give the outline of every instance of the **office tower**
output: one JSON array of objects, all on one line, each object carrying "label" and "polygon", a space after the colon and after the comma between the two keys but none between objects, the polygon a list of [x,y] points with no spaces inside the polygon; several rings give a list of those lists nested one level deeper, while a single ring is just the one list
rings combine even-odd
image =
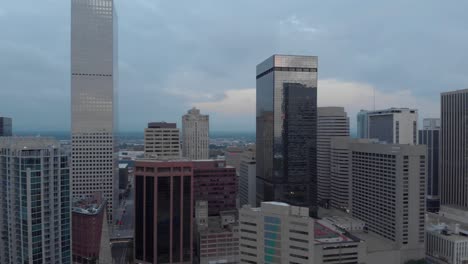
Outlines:
[{"label": "office tower", "polygon": [[430,212],[435,212],[439,211],[440,202],[439,193],[439,147],[440,125],[440,119],[434,118],[429,119],[423,119],[423,129],[419,131],[419,144],[427,146],[427,165],[428,163],[427,179],[426,210]]},{"label": "office tower", "polygon": [[318,58],[314,56],[274,55],[257,65],[256,76],[256,118],[257,202],[266,201],[281,201],[297,206],[310,206],[312,215],[316,213],[317,200],[316,142],[317,122],[317,68]]},{"label": "office tower", "polygon": [[193,207],[194,203],[193,194],[193,163],[189,161],[169,161],[147,160],[136,160],[135,181],[135,227],[134,242],[135,262],[140,263],[192,263],[193,258],[192,235]]},{"label": "office tower", "polygon": [[468,165],[467,154],[468,156],[468,143],[467,139],[468,131],[468,89],[442,93],[441,96],[441,119],[440,142],[440,173],[439,177],[441,205],[457,207],[463,210],[468,210],[468,173],[467,169]]},{"label": "office tower", "polygon": [[72,212],[72,255],[73,263],[81,263],[85,264],[92,263],[108,263],[112,262],[111,250],[110,248],[107,222],[105,217],[106,211],[106,202],[100,193],[94,193],[92,197],[80,199],[76,199],[73,201]]},{"label": "office tower", "polygon": [[189,112],[182,117],[182,138],[183,140],[182,145],[183,157],[194,160],[209,159],[209,116],[200,114],[200,110],[195,108],[195,107],[187,111]]},{"label": "office tower", "polygon": [[235,171],[235,168],[226,165],[226,160],[206,160],[193,161],[194,187],[194,200],[204,200],[208,202],[209,212],[209,216],[218,215],[220,211],[236,209],[236,200],[238,192],[238,178]]},{"label": "office tower", "polygon": [[400,108],[390,108],[390,109],[371,111],[368,112],[368,138],[378,139],[380,141],[392,144],[408,144],[413,145],[417,144],[418,129],[417,125],[418,119],[418,113],[416,109]]},{"label": "office tower", "polygon": [[370,111],[364,110],[360,110],[360,111],[357,115],[357,137],[360,138],[368,138],[368,112]]},{"label": "office tower", "polygon": [[0,189],[0,222],[0,229],[2,236],[0,242],[0,263],[71,263],[71,210],[70,181],[68,157],[62,150],[58,141],[46,138],[28,138],[2,137],[0,141],[0,179],[2,183]]},{"label": "office tower", "polygon": [[239,194],[240,206],[248,204],[252,206],[256,205],[256,149],[254,145],[247,148],[242,155],[240,164],[239,181]]},{"label": "office tower", "polygon": [[331,140],[335,137],[349,136],[349,120],[343,107],[319,107],[318,110],[317,133],[317,192],[318,200],[321,206],[328,207],[330,199],[330,156],[330,146]]},{"label": "office tower", "polygon": [[426,147],[421,145],[372,144],[366,143],[350,143],[351,157],[352,188],[351,207],[352,216],[366,222],[368,230],[391,241],[395,245],[395,249],[402,250],[400,264],[411,259],[420,259],[424,257],[425,212],[425,184],[427,164],[426,159]]},{"label": "office tower", "polygon": [[330,207],[346,210],[350,209],[351,193],[351,176],[350,174],[351,158],[350,143],[376,143],[378,140],[366,139],[356,139],[348,137],[335,137],[331,139],[330,146]]},{"label": "office tower", "polygon": [[97,191],[102,191],[107,202],[108,214],[108,221],[112,221],[114,203],[116,203],[118,189],[117,182],[118,173],[117,162],[117,144],[115,135],[117,127],[117,88],[118,84],[117,53],[117,21],[116,12],[113,0],[72,0],[71,7],[71,137],[72,145],[71,162],[72,192],[74,197],[90,196]]},{"label": "office tower", "polygon": [[0,117],[0,137],[12,136],[12,119],[7,117]]},{"label": "office tower", "polygon": [[[237,209],[232,211],[221,211],[219,215],[208,217],[207,214],[203,216],[203,221],[197,222],[197,226],[195,244],[195,250],[198,260],[196,263],[202,264],[223,263],[239,263],[239,238],[238,217],[238,213]],[[205,212],[204,204],[200,204],[196,204],[201,206],[200,211]],[[197,207],[194,209],[197,211]]]},{"label": "office tower", "polygon": [[253,208],[248,205],[243,206],[239,211],[240,249],[240,263],[313,263],[314,243],[314,222],[313,218],[309,217],[309,208],[303,207],[291,206],[285,203],[275,202],[262,202],[260,208]]},{"label": "office tower", "polygon": [[180,158],[180,140],[179,135],[180,133],[177,127],[176,123],[157,122],[153,122],[148,124],[148,128],[145,128],[144,135],[144,141],[145,155],[147,158],[164,159],[175,159]]}]

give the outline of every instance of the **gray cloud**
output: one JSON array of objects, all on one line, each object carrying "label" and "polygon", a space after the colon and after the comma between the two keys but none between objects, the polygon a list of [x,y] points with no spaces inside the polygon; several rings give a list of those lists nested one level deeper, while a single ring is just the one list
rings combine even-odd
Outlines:
[{"label": "gray cloud", "polygon": [[[319,78],[324,79],[335,79],[372,85],[387,94],[397,90],[410,90],[413,96],[436,102],[441,91],[465,88],[467,81],[468,55],[465,51],[468,41],[468,22],[464,12],[468,6],[465,1],[440,2],[436,1],[310,1],[306,0],[275,2],[265,0],[215,1],[194,1],[118,0],[120,65],[120,123],[122,130],[142,130],[146,122],[160,120],[179,122],[181,115],[196,102],[222,101],[227,91],[255,87],[255,65],[275,53],[307,54],[319,56]],[[58,0],[33,1],[26,0],[5,2],[0,9],[0,113],[14,117],[17,130],[36,130],[69,129],[69,21],[70,1]],[[214,108],[203,111],[212,115],[212,129],[217,130],[254,130],[254,116],[238,115],[227,119]]]}]

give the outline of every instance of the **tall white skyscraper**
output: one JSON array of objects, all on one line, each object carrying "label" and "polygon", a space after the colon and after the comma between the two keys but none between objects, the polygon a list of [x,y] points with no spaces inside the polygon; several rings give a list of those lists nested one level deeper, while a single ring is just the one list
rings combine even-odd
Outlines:
[{"label": "tall white skyscraper", "polygon": [[207,159],[209,158],[209,116],[200,114],[200,110],[195,108],[191,108],[182,118],[182,135],[183,141],[182,143],[183,157],[194,160]]},{"label": "tall white skyscraper", "polygon": [[116,12],[113,0],[72,0],[71,7],[71,125],[72,150],[71,161],[72,188],[73,196],[88,196],[97,191],[102,191],[107,200],[109,221],[113,217],[114,191],[118,189],[117,181],[118,173],[116,149],[117,142],[114,136],[117,128],[117,88],[118,80],[117,57],[117,21]]},{"label": "tall white skyscraper", "polygon": [[407,144],[414,145],[418,143],[418,128],[417,124],[418,120],[418,112],[416,109],[402,108],[390,108],[390,109],[371,111],[367,112],[368,130],[367,138],[376,139],[380,141],[392,144]]},{"label": "tall white skyscraper", "polygon": [[349,120],[343,107],[318,107],[317,140],[317,188],[318,198],[321,205],[324,206],[328,204],[330,199],[330,181],[331,177],[330,166],[330,148],[331,140],[335,137],[349,136]]},{"label": "tall white skyscraper", "polygon": [[0,263],[49,263],[66,264],[71,263],[71,210],[70,179],[68,157],[61,149],[58,141],[46,138],[28,138],[4,137],[0,140],[0,179],[1,183],[0,192],[0,230],[1,234],[0,245]]}]

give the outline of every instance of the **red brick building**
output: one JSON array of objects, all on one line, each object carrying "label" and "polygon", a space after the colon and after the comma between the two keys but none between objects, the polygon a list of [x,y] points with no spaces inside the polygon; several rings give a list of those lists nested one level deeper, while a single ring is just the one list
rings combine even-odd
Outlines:
[{"label": "red brick building", "polygon": [[99,263],[99,259],[101,242],[102,236],[106,203],[100,194],[94,194],[93,197],[80,200],[74,201],[72,209],[72,255],[73,263]]},{"label": "red brick building", "polygon": [[219,215],[219,212],[229,210],[236,209],[236,202],[238,190],[238,179],[235,168],[230,166],[226,166],[226,161],[222,160],[200,160],[198,161],[193,161],[194,175],[194,195],[195,201],[200,200],[204,200],[208,201],[208,212],[210,216],[214,216]]}]

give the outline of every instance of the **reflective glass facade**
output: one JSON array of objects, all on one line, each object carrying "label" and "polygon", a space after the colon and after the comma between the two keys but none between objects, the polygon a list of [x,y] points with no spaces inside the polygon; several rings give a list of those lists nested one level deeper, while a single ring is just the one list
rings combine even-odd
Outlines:
[{"label": "reflective glass facade", "polygon": [[0,229],[2,236],[0,243],[0,263],[71,263],[71,219],[70,180],[67,155],[61,151],[59,142],[51,139],[35,138],[11,138],[0,139],[0,178],[1,182],[0,195],[0,205],[1,215]]},{"label": "reflective glass facade", "polygon": [[257,66],[257,113],[256,117],[257,169],[257,201],[281,201],[296,205],[315,208],[317,203],[316,147],[317,117],[317,57],[311,56],[300,56],[274,55]]}]

